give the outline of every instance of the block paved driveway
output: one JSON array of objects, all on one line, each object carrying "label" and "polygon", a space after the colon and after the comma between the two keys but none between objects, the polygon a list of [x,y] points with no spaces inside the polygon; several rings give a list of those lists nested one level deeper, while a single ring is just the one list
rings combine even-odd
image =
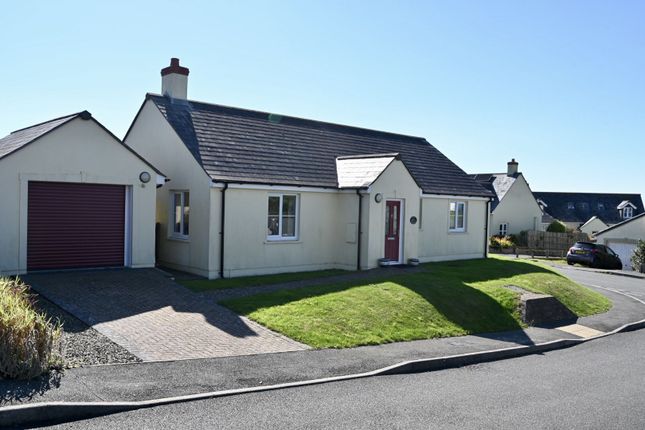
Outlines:
[{"label": "block paved driveway", "polygon": [[308,347],[269,330],[217,304],[205,295],[194,293],[179,285],[155,269],[124,269],[120,270],[97,270],[32,274],[25,277],[25,281],[32,285],[33,289],[145,361],[170,360],[256,354],[302,350]]}]

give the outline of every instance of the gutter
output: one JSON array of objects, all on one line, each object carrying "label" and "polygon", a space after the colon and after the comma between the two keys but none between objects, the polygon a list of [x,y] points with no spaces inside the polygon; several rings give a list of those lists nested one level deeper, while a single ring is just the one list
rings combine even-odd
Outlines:
[{"label": "gutter", "polygon": [[220,218],[221,216],[220,235],[220,269],[219,274],[222,279],[224,278],[224,254],[225,246],[224,248],[225,230],[225,213],[226,191],[228,188],[228,183],[224,183],[221,193],[222,198],[221,203],[221,211]]},{"label": "gutter", "polygon": [[356,270],[359,271],[361,270],[361,247],[362,225],[362,197],[360,193],[360,189],[356,189],[356,193],[358,197],[358,212],[357,235],[357,266]]}]

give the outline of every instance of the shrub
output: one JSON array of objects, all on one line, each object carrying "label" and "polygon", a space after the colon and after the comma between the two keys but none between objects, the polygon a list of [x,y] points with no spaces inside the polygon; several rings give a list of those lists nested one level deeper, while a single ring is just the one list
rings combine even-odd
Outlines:
[{"label": "shrub", "polygon": [[564,233],[567,231],[567,226],[558,220],[554,220],[554,221],[550,223],[546,230],[547,232],[551,232]]},{"label": "shrub", "polygon": [[639,240],[637,245],[631,258],[631,260],[634,270],[640,271],[642,266],[645,265],[645,241]]},{"label": "shrub", "polygon": [[495,249],[499,249],[504,248],[504,249],[511,248],[515,246],[515,244],[511,236],[501,236],[497,235],[495,236],[491,236],[490,241],[490,247]]},{"label": "shrub", "polygon": [[513,234],[509,234],[507,237],[507,238],[513,245],[514,246],[518,245],[520,243],[520,239],[518,235]]},{"label": "shrub", "polygon": [[58,350],[61,330],[59,323],[53,323],[43,314],[36,311],[33,302],[33,297],[29,293],[29,287],[18,279],[0,278],[0,378],[13,379],[29,379],[40,375],[48,371],[61,360]]}]

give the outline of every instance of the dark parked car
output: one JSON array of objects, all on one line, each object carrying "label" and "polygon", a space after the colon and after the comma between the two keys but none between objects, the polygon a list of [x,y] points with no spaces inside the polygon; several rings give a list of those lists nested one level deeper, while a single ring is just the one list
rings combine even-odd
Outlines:
[{"label": "dark parked car", "polygon": [[588,242],[576,242],[569,250],[567,254],[567,262],[570,266],[576,263],[590,267],[596,268],[615,269],[622,270],[622,262],[616,253],[607,246]]}]

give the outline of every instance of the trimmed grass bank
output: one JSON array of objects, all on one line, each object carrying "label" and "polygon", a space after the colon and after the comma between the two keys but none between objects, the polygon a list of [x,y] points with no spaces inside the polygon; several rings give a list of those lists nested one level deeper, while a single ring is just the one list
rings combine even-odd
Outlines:
[{"label": "trimmed grass bank", "polygon": [[503,286],[516,285],[528,290],[553,295],[580,317],[606,311],[611,307],[610,301],[603,296],[579,285],[541,264],[524,261],[513,261],[501,258],[424,264],[425,270],[417,273],[334,284],[281,291],[226,301],[222,304],[275,331],[316,348],[340,348],[374,344],[518,329],[522,327],[518,310],[519,298],[517,293]]},{"label": "trimmed grass bank", "polygon": [[263,286],[289,282],[302,281],[319,278],[323,278],[347,273],[347,271],[336,269],[327,270],[304,272],[284,273],[271,275],[255,276],[221,279],[207,280],[209,279],[188,280],[178,281],[183,285],[195,292],[236,288],[241,288],[253,286]]}]

